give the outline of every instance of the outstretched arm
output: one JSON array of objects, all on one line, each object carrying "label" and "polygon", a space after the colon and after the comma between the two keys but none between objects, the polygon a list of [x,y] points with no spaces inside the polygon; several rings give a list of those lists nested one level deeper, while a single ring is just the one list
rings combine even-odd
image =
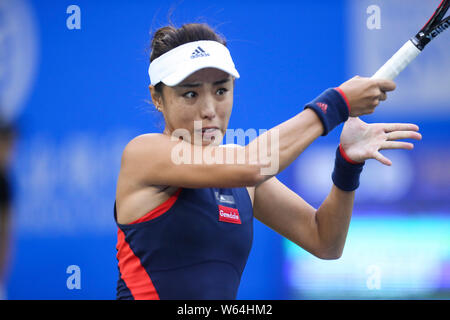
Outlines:
[{"label": "outstretched arm", "polygon": [[[355,77],[345,82],[337,89],[329,89],[325,91],[315,99],[306,105],[306,109],[256,138],[243,148],[233,148],[225,156],[223,148],[212,144],[200,150],[191,143],[160,134],[146,134],[138,136],[128,143],[123,152],[119,180],[126,176],[126,180],[133,179],[135,186],[162,185],[192,188],[215,187],[222,187],[229,188],[234,187],[253,186],[269,179],[279,173],[293,161],[318,137],[326,134],[350,116],[355,116],[372,113],[379,102],[385,98],[384,90],[389,91],[395,89],[395,84],[388,80],[377,80]],[[208,157],[209,161],[196,161],[196,157],[201,160]],[[178,161],[182,153],[183,161]]]},{"label": "outstretched arm", "polygon": [[[294,192],[274,177],[256,186],[254,205],[254,216],[260,221],[309,252],[322,259],[338,259],[342,254],[348,230],[354,203],[355,191],[345,191],[334,184],[329,194],[319,208],[315,209]],[[345,125],[341,135],[341,147],[339,151],[349,167],[359,165],[350,163],[362,162],[368,159],[374,158],[386,165],[391,165],[390,161],[378,152],[384,149],[413,149],[412,143],[395,141],[401,139],[410,139],[421,140],[421,135],[417,132],[418,126],[411,124],[367,124],[357,118],[351,118]]]}]

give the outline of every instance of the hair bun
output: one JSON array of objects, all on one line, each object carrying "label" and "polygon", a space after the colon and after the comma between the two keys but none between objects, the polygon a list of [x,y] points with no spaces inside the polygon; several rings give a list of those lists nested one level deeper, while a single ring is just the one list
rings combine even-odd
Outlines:
[{"label": "hair bun", "polygon": [[226,41],[223,36],[216,33],[209,25],[202,23],[192,23],[188,24],[184,24],[179,28],[172,26],[166,26],[159,29],[154,33],[151,45],[151,51],[150,62],[167,52],[181,45],[192,42],[203,40],[209,40],[216,41],[226,46]]}]

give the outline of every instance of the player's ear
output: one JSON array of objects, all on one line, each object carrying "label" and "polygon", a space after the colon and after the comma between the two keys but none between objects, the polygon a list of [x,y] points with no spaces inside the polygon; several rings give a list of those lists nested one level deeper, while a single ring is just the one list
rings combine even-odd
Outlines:
[{"label": "player's ear", "polygon": [[161,111],[164,104],[163,99],[162,93],[158,92],[153,85],[149,85],[149,89],[151,94],[152,102],[158,111]]}]

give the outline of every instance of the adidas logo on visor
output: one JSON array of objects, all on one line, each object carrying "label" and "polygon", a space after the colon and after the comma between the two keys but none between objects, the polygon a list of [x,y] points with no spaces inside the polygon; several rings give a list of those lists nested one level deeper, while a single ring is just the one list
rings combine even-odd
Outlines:
[{"label": "adidas logo on visor", "polygon": [[210,54],[206,52],[205,52],[199,45],[196,50],[192,53],[191,58],[191,59],[195,59],[196,58],[210,56]]}]

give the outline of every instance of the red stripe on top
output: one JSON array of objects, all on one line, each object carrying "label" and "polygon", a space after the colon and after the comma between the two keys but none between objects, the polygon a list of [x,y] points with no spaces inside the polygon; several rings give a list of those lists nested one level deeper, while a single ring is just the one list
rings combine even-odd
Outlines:
[{"label": "red stripe on top", "polygon": [[135,224],[148,221],[156,218],[160,216],[164,213],[169,210],[176,201],[182,189],[183,188],[179,188],[170,198],[160,205],[146,214],[142,217],[130,223],[131,224]]},{"label": "red stripe on top", "polygon": [[338,87],[336,87],[335,90],[339,92],[345,101],[348,109],[350,114],[351,111],[351,108],[348,100],[347,97],[343,91],[343,90]]},{"label": "red stripe on top", "polygon": [[433,14],[421,29],[421,31],[424,29],[431,20],[434,16],[435,18],[436,13],[440,8],[444,1],[445,0],[442,0],[438,7]]},{"label": "red stripe on top", "polygon": [[341,144],[340,143],[339,148],[340,152],[343,158],[348,162],[352,164],[362,164],[362,162],[360,163],[353,160],[349,158],[347,154],[345,152]]},{"label": "red stripe on top", "polygon": [[124,232],[119,227],[118,232],[117,252],[118,265],[122,280],[123,280],[133,296],[135,300],[159,300],[159,296],[146,270],[142,265],[140,260],[134,253],[126,241]]}]

